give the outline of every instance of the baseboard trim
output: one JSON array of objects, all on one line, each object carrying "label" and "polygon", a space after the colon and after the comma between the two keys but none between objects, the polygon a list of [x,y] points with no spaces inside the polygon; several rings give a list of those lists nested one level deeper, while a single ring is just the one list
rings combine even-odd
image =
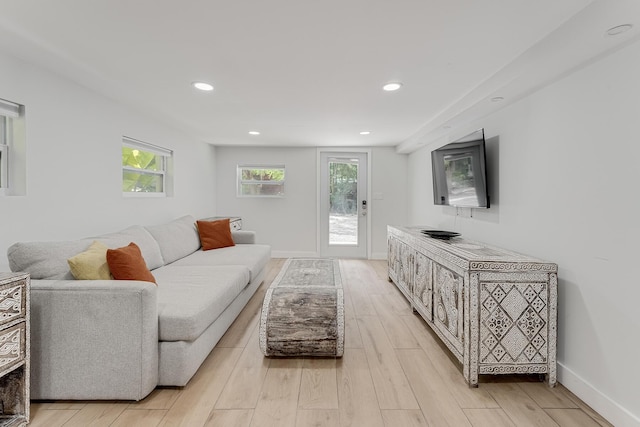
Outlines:
[{"label": "baseboard trim", "polygon": [[271,258],[318,258],[319,254],[314,251],[272,251]]},{"label": "baseboard trim", "polygon": [[[272,251],[272,258],[319,258],[320,256],[318,252],[308,251]],[[387,252],[377,252],[372,254],[370,259],[375,260],[387,260]]]},{"label": "baseboard trim", "polygon": [[612,424],[618,427],[640,427],[640,419],[629,411],[598,390],[586,380],[562,364],[558,362],[558,381]]}]

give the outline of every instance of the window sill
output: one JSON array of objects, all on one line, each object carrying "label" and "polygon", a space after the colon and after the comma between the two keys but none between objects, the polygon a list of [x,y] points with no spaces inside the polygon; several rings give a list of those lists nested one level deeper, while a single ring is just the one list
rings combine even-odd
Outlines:
[{"label": "window sill", "polygon": [[237,195],[238,198],[285,198],[285,195]]},{"label": "window sill", "polygon": [[167,197],[165,193],[159,193],[137,192],[123,192],[122,194],[124,198],[163,198]]}]

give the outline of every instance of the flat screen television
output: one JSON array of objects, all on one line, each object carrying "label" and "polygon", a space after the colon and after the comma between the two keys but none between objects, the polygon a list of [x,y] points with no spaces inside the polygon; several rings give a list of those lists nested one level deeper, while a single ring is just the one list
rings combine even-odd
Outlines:
[{"label": "flat screen television", "polygon": [[431,152],[434,204],[436,205],[477,208],[489,208],[489,197],[487,188],[484,129],[481,129]]}]

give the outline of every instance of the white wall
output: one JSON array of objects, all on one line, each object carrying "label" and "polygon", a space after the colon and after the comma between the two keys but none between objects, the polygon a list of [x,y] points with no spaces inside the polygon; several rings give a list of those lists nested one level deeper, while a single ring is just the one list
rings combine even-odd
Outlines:
[{"label": "white wall", "polygon": [[432,198],[430,154],[433,145],[412,153],[409,160],[409,219],[412,224],[430,224],[440,228],[460,231],[465,237],[490,243],[553,261],[559,265],[559,315],[558,356],[560,381],[617,426],[640,426],[640,403],[638,388],[640,381],[640,318],[637,314],[640,301],[640,285],[636,266],[640,236],[640,199],[639,174],[640,144],[638,129],[640,114],[640,42],[636,42],[508,107],[459,131],[485,127],[490,173],[490,188],[495,205],[486,211],[474,210],[472,219],[467,208],[456,218],[454,209],[433,206]]},{"label": "white wall", "polygon": [[[215,147],[195,141],[185,135],[59,76],[0,53],[0,97],[26,106],[26,147],[27,187],[25,196],[0,197],[0,263],[0,271],[8,271],[6,253],[7,247],[18,241],[73,239],[117,230],[135,224],[151,224],[160,223],[188,213],[198,217],[208,216],[215,213]],[[174,150],[174,196],[165,198],[123,198],[121,191],[121,142],[123,134],[128,136]]]},{"label": "white wall", "polygon": [[[217,181],[217,215],[241,216],[244,229],[256,231],[257,242],[272,245],[273,257],[284,256],[312,256],[316,254],[316,148],[266,148],[244,147],[217,147],[216,177]],[[244,198],[236,196],[236,172],[238,164],[279,165],[286,165],[285,198]]]},{"label": "white wall", "polygon": [[[267,148],[261,147],[217,147],[217,215],[242,216],[244,229],[257,231],[257,241],[272,245],[273,257],[306,256],[317,256],[317,149],[313,147],[300,148],[284,147]],[[386,258],[386,224],[404,224],[407,218],[406,175],[407,155],[397,154],[391,147],[371,149],[370,173],[372,186],[371,193],[377,193],[377,199],[371,200],[369,215],[372,222],[371,251],[373,258]],[[238,164],[284,164],[286,168],[286,198],[240,198],[236,196],[236,168]]]},{"label": "white wall", "polygon": [[372,259],[387,259],[387,225],[400,225],[407,224],[408,216],[407,204],[408,200],[408,179],[407,175],[408,155],[402,154],[396,154],[393,148],[376,147],[372,149],[372,165],[371,170],[372,196],[370,202],[371,206],[372,234]]}]

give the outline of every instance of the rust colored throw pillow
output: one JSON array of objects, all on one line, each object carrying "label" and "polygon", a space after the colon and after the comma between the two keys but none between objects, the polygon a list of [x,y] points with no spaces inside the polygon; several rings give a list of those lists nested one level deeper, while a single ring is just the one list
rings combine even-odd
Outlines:
[{"label": "rust colored throw pillow", "polygon": [[112,275],[117,280],[133,280],[146,281],[156,283],[155,278],[148,268],[139,248],[133,241],[127,246],[115,249],[108,249],[106,255],[108,265]]},{"label": "rust colored throw pillow", "polygon": [[230,226],[230,219],[226,219],[211,221],[197,221],[197,226],[203,251],[204,251],[226,247],[235,246],[235,243],[232,237]]}]

